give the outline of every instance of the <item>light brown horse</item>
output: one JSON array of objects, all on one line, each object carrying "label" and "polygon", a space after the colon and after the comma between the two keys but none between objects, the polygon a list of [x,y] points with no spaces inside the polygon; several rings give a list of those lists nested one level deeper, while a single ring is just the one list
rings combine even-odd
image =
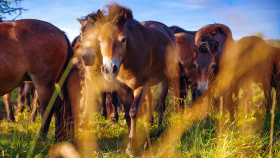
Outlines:
[{"label": "light brown horse", "polygon": [[[14,89],[24,81],[32,81],[34,84],[38,92],[38,96],[41,106],[41,117],[45,112],[48,104],[55,89],[55,85],[60,79],[73,54],[73,51],[67,38],[62,31],[50,23],[38,20],[29,19],[20,20],[11,22],[4,22],[0,23],[0,51],[1,55],[0,60],[1,64],[0,69],[1,74],[0,79],[0,95],[4,95]],[[68,131],[69,135],[73,129],[72,123],[74,110],[78,103],[79,98],[77,92],[79,92],[79,76],[76,67],[74,66],[66,80],[66,82],[62,88],[63,99],[57,98],[57,99],[46,121],[46,123],[41,125],[40,133],[42,136],[46,136],[48,131],[51,118],[54,112],[56,119],[56,128],[55,133],[56,139],[62,138]]]},{"label": "light brown horse", "polygon": [[[134,153],[138,149],[136,133],[136,120],[138,116],[138,110],[143,102],[143,99],[150,87],[161,82],[164,88],[168,90],[168,85],[172,85],[175,93],[178,97],[179,84],[178,63],[175,51],[175,37],[171,30],[163,24],[158,22],[150,21],[140,23],[133,19],[132,12],[130,9],[121,6],[114,3],[107,6],[108,12],[105,12],[105,17],[101,11],[97,13],[98,16],[95,31],[90,34],[98,38],[101,52],[103,59],[103,65],[101,70],[106,80],[113,82],[117,81],[121,83],[121,90],[117,91],[124,105],[125,111],[125,117],[130,131],[129,138],[129,143],[126,151]],[[134,98],[132,103],[130,96],[132,91]],[[164,101],[165,94],[160,96],[160,99]]]},{"label": "light brown horse", "polygon": [[214,77],[218,72],[219,71],[220,59],[224,53],[226,47],[232,43],[234,43],[234,39],[233,41],[232,36],[231,30],[225,25],[221,24],[211,24],[203,27],[198,30],[195,36],[195,46],[196,44],[195,52],[195,56],[193,64],[193,66],[196,70],[197,82],[197,91],[196,93],[197,97],[201,96],[203,92],[207,90],[209,85],[214,79]]},{"label": "light brown horse", "polygon": [[[86,57],[82,58],[88,54],[83,53],[83,46],[80,34],[79,36],[78,36],[74,39],[72,43],[72,47],[75,53],[78,54],[78,61],[77,65],[80,73],[81,79],[81,86],[85,92],[86,90],[87,92],[85,85],[86,86],[84,82],[86,77],[90,77],[88,76],[92,74],[86,73],[87,68],[86,65],[89,66],[93,66],[94,68],[94,74],[93,78],[96,75],[101,75],[100,67],[103,65],[99,64],[101,62],[89,61]],[[117,94],[115,91],[111,92],[108,92],[100,91],[101,99],[101,116],[103,116],[106,118],[112,114],[113,112],[113,120],[114,122],[118,122],[118,115],[117,111],[118,99]],[[93,13],[88,15],[83,19],[78,19],[78,21],[82,24],[82,28],[84,28],[91,23],[88,20],[92,17],[96,16],[97,15]],[[84,108],[84,100],[82,100],[82,108]],[[83,119],[88,119],[88,116],[84,116],[86,117]],[[85,120],[84,120],[83,122],[89,122]],[[84,110],[88,111],[89,110],[83,109]],[[80,32],[83,34],[83,31]],[[106,99],[111,101],[105,101],[107,100]],[[85,115],[88,115],[87,112]],[[87,99],[85,98],[83,97],[83,99]],[[85,59],[85,61],[82,60]],[[100,58],[95,58],[98,59]]]},{"label": "light brown horse", "polygon": [[[270,99],[271,89],[273,86],[278,92],[279,90],[280,64],[279,59],[280,52],[278,48],[273,47],[267,44],[264,40],[259,37],[253,36],[249,36],[241,39],[237,42],[238,54],[238,61],[236,64],[235,71],[233,72],[235,76],[232,86],[236,97],[242,88],[243,93],[242,98],[248,103],[244,105],[245,113],[253,113],[253,111],[259,110],[266,107],[267,103]],[[263,93],[264,97],[262,104],[256,107],[256,106],[252,97],[256,96],[254,88],[251,87],[253,83],[259,86]]]}]

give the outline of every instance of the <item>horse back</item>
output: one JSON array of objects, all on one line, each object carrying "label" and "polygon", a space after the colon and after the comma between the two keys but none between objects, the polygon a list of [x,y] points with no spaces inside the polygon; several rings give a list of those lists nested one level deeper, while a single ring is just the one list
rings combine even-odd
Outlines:
[{"label": "horse back", "polygon": [[63,32],[59,29],[53,25],[47,22],[42,21],[33,19],[26,19],[10,22],[6,22],[0,23],[0,54],[1,52],[0,62],[3,63],[0,67],[0,72],[7,75],[0,77],[0,84],[7,86],[2,89],[9,89],[17,87],[22,81],[37,78],[40,84],[50,84],[55,81],[58,77],[69,55],[74,55],[68,53],[68,40]]},{"label": "horse back", "polygon": [[169,27],[172,31],[174,34],[179,33],[185,33],[190,34],[194,36],[195,36],[195,35],[197,31],[190,31],[184,30],[184,29],[174,25],[174,26]]},{"label": "horse back", "polygon": [[164,24],[159,22],[153,21],[145,21],[141,22],[142,25],[148,29],[153,30],[153,29],[157,31],[159,31],[164,34],[168,37],[169,37],[172,42],[173,42],[177,41],[175,39],[175,37],[173,33],[170,28],[169,28]]}]

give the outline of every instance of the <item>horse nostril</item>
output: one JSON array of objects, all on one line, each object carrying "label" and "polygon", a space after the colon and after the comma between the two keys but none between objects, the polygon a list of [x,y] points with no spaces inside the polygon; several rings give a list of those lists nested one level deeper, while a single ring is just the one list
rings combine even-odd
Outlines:
[{"label": "horse nostril", "polygon": [[201,96],[202,94],[202,90],[198,89],[197,89],[196,93],[197,97]]},{"label": "horse nostril", "polygon": [[113,65],[112,70],[113,73],[116,73],[118,69],[119,68],[115,65]]}]

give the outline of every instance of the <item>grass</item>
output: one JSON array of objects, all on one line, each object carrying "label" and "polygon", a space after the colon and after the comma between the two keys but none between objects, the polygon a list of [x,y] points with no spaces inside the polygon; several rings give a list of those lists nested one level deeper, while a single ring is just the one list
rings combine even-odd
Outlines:
[{"label": "grass", "polygon": [[[185,131],[172,147],[160,148],[163,144],[163,137],[157,138],[154,136],[158,130],[157,121],[157,112],[153,112],[154,122],[149,126],[145,116],[139,119],[137,123],[137,131],[141,131],[146,139],[149,134],[152,147],[146,142],[141,147],[140,155],[149,157],[149,149],[153,149],[152,154],[159,157],[166,157],[161,150],[174,150],[177,157],[264,157],[268,157],[269,151],[270,118],[270,113],[266,114],[263,128],[260,133],[252,135],[246,133],[246,131],[239,130],[241,125],[248,125],[254,118],[248,117],[239,122],[235,122],[235,124],[230,124],[231,128],[226,130],[220,138],[217,137],[217,121],[221,119],[218,113],[212,113],[210,116],[198,121]],[[24,112],[16,116],[16,123],[10,123],[5,119],[0,122],[0,157],[26,157],[31,145],[34,136],[40,128],[40,116],[38,115],[35,122],[32,123],[30,119],[30,109],[25,108]],[[128,131],[126,123],[119,112],[120,119],[118,123],[114,123],[110,118],[106,120],[98,114],[91,116],[90,130],[81,133],[85,135],[94,135],[97,139],[98,149],[90,152],[92,157],[127,157],[125,153],[126,146],[128,142]],[[55,148],[54,131],[54,118],[50,126],[50,130],[47,139],[38,141],[35,147],[32,157],[47,157],[50,148]],[[272,153],[273,157],[280,157],[280,107],[278,102],[275,112],[275,121],[273,139],[274,137]],[[171,126],[178,122],[178,116],[169,105],[166,110],[162,127],[166,132],[171,131]],[[165,103],[169,104],[172,97],[168,97]],[[84,154],[82,150],[78,149],[80,155]],[[223,119],[229,119],[228,115],[225,115]],[[88,144],[89,150],[92,144]]]}]

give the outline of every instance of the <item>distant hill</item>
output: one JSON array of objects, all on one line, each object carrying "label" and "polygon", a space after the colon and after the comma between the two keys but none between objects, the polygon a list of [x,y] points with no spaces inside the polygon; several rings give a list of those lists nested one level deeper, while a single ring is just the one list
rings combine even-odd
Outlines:
[{"label": "distant hill", "polygon": [[270,40],[265,40],[267,43],[271,45],[276,47],[280,47],[280,40],[279,39],[275,40],[277,39],[268,39]]}]

